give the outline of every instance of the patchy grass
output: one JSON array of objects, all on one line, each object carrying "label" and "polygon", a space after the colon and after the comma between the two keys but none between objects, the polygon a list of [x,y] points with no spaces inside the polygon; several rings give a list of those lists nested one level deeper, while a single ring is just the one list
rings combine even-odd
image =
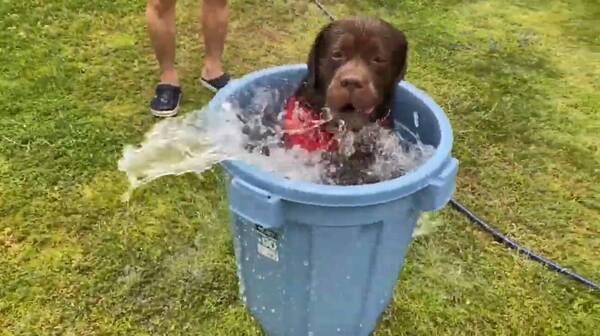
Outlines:
[{"label": "patchy grass", "polygon": [[[115,0],[0,1],[0,159],[0,335],[165,335],[260,335],[259,328],[239,303],[222,176],[219,172],[162,179],[138,191],[129,203],[119,201],[127,186],[126,178],[115,167],[124,144],[137,143],[155,121],[146,110],[156,79],[156,68],[145,30],[143,1]],[[462,161],[456,197],[515,239],[588,277],[600,281],[600,67],[600,5],[595,1],[400,1],[326,1],[327,6],[339,16],[360,13],[384,17],[406,31],[411,45],[408,80],[430,93],[446,110],[455,128],[455,155]],[[441,217],[444,225],[414,241],[392,303],[381,323],[376,335],[432,334],[499,335],[598,335],[600,305],[597,294],[500,246],[452,211],[444,210]],[[313,36],[327,20],[307,1],[233,0],[226,66],[238,75],[269,66],[304,61]],[[178,62],[185,92],[183,109],[188,112],[208,102],[210,95],[198,85],[202,47],[198,37],[195,1],[179,1]]]}]

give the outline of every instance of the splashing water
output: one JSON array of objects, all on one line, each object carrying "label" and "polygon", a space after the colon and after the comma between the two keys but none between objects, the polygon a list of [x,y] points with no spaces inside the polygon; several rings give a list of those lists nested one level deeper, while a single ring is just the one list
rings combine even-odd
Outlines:
[{"label": "splashing water", "polygon": [[[335,152],[314,151],[310,152],[298,147],[287,149],[282,140],[286,131],[281,128],[284,112],[275,110],[273,106],[280,96],[278,90],[262,88],[255,92],[251,104],[253,113],[248,113],[247,109],[241,109],[230,103],[223,104],[218,111],[208,111],[207,107],[182,117],[166,119],[158,123],[145,135],[145,139],[139,147],[126,146],[122,157],[118,164],[119,170],[126,172],[130,183],[130,190],[124,197],[129,196],[134,189],[157,178],[168,175],[179,175],[190,172],[202,173],[223,160],[240,160],[268,172],[290,179],[325,184],[348,185],[379,182],[404,175],[422,164],[433,155],[435,148],[421,143],[416,136],[416,143],[409,142],[396,133],[374,125],[365,127],[357,133],[341,132],[335,136],[340,148]],[[320,127],[320,123],[311,127]]]},{"label": "splashing water", "polygon": [[363,127],[360,131],[355,133],[349,132],[342,133],[338,136],[339,150],[333,153],[324,153],[327,174],[321,176],[322,182],[327,184],[350,185],[374,183],[399,177],[417,168],[433,155],[435,148],[421,143],[415,135],[416,143],[410,142],[400,137],[396,132],[381,127],[375,124]]}]

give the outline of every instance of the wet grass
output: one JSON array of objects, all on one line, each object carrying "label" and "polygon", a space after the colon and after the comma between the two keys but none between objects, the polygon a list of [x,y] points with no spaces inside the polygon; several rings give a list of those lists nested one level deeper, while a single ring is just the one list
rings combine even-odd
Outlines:
[{"label": "wet grass", "polygon": [[[155,121],[146,111],[156,78],[156,67],[148,44],[141,1],[0,1],[0,187],[0,335],[167,335],[259,335],[259,328],[239,303],[222,176],[217,170],[197,177],[164,178],[138,191],[129,203],[122,203],[119,196],[127,189],[126,178],[115,167],[124,144],[137,143]],[[427,91],[448,113],[455,131],[455,155],[462,161],[456,197],[515,239],[586,276],[600,282],[600,81],[600,4],[592,1],[373,1],[325,2],[338,17],[360,13],[384,17],[406,31],[411,45],[408,80]],[[600,311],[598,295],[503,248],[450,210],[442,211],[443,225],[434,233],[419,237],[412,245],[391,306],[382,321],[376,335],[479,335],[597,335]],[[303,62],[313,36],[327,20],[307,1],[274,1],[234,0],[225,64],[236,75],[278,64]],[[195,1],[179,2],[178,62],[184,85],[184,113],[206,104],[211,96],[198,85],[202,47],[197,36]]]}]

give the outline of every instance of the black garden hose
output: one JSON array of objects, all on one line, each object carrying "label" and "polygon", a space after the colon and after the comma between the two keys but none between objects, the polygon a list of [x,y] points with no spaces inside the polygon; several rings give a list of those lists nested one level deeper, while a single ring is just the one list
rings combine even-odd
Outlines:
[{"label": "black garden hose", "polygon": [[452,208],[466,216],[470,221],[472,223],[477,225],[484,231],[492,235],[496,241],[497,241],[512,249],[514,249],[518,252],[525,255],[529,258],[538,262],[546,266],[552,270],[567,276],[589,287],[594,290],[599,290],[600,287],[592,281],[567,269],[548,259],[535,253],[529,249],[508,238],[496,229],[478,217],[470,210],[454,199],[450,199],[449,203]]}]

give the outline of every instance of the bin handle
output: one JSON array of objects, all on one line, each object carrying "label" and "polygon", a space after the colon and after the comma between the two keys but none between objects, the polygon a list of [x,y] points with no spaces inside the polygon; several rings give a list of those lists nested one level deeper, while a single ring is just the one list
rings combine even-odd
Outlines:
[{"label": "bin handle", "polygon": [[438,175],[430,179],[427,186],[418,193],[419,202],[419,206],[422,211],[436,211],[441,209],[449,202],[455,190],[456,181],[456,177],[458,170],[458,160],[452,157],[446,162],[446,163]]},{"label": "bin handle", "polygon": [[237,215],[254,224],[258,224],[264,228],[270,229],[280,227],[283,221],[282,201],[280,197],[274,195],[269,192],[252,185],[236,177],[231,180],[230,187],[230,210]]}]

